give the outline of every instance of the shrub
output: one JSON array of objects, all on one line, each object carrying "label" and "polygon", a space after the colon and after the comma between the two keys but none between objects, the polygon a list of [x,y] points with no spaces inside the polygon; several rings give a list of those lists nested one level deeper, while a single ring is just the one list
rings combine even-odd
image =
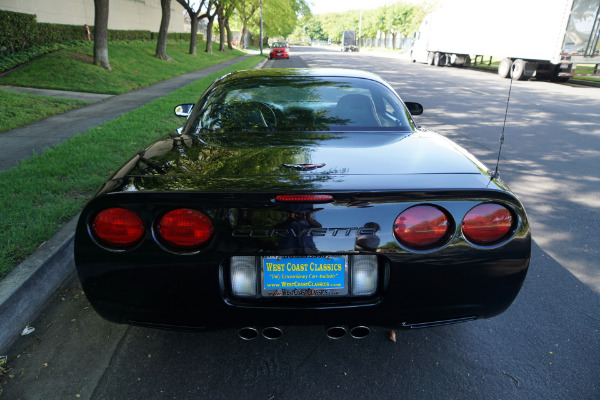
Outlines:
[{"label": "shrub", "polygon": [[13,52],[22,50],[27,47],[32,45],[32,37],[35,36],[36,16],[34,15],[13,12],[0,10],[0,49],[4,52]]}]

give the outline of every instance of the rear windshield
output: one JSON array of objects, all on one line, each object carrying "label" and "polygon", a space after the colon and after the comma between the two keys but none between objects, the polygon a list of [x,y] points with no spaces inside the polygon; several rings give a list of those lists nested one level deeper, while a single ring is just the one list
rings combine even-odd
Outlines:
[{"label": "rear windshield", "polygon": [[276,42],[274,43],[273,43],[271,47],[276,48],[288,47],[286,43],[282,43]]},{"label": "rear windshield", "polygon": [[215,86],[202,102],[200,111],[193,114],[194,119],[190,121],[192,131],[225,133],[230,132],[309,131],[413,131],[414,126],[408,112],[393,91],[381,84],[367,79],[353,78],[335,78],[292,76],[262,77],[237,79]]}]

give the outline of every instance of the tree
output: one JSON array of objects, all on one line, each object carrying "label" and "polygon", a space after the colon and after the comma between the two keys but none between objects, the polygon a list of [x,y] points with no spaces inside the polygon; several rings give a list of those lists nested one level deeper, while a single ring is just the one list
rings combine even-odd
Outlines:
[{"label": "tree", "polygon": [[158,38],[156,52],[155,57],[163,60],[172,61],[172,59],[168,56],[166,52],[167,40],[168,29],[170,18],[170,6],[171,0],[161,0],[162,15]]},{"label": "tree", "polygon": [[[305,0],[263,0],[263,15],[264,35],[267,37],[286,37],[291,34],[298,23],[298,20],[304,15],[310,15],[310,10]],[[253,25],[260,23],[256,15],[252,21]]]},{"label": "tree", "polygon": [[224,10],[223,14],[224,18],[224,24],[223,24],[226,31],[227,41],[227,45],[229,49],[229,50],[233,50],[232,44],[233,38],[232,32],[230,27],[229,22],[231,15],[233,15],[236,10],[235,8],[235,4],[233,2],[229,2],[228,4],[224,6]]},{"label": "tree", "polygon": [[326,40],[327,38],[324,33],[321,25],[320,21],[312,18],[310,18],[305,23],[302,28],[306,27],[306,30],[303,29],[303,34],[305,34],[312,40]]},{"label": "tree", "polygon": [[[207,29],[206,46],[206,53],[213,54],[212,47],[213,24],[216,16],[219,12],[222,7],[220,3],[215,0],[209,0],[207,10],[207,14],[206,18],[208,19]],[[214,6],[213,12],[211,14],[211,8]]]},{"label": "tree", "polygon": [[225,52],[225,23],[224,8],[220,7],[219,11],[217,13],[219,29],[219,41],[220,45],[219,50],[221,52]]},{"label": "tree", "polygon": [[189,54],[196,55],[197,41],[197,36],[199,21],[208,15],[202,11],[205,5],[206,0],[201,0],[196,9],[192,7],[196,3],[192,0],[177,0],[178,3],[182,5],[187,12],[190,18],[191,24],[191,33],[189,50]]},{"label": "tree", "polygon": [[94,0],[95,13],[94,16],[94,65],[102,67],[106,69],[111,70],[108,57],[108,22],[109,0]]},{"label": "tree", "polygon": [[[386,12],[387,7],[385,6],[375,10],[376,13],[373,20],[375,27],[380,34],[379,38],[378,47],[385,47],[386,20]],[[383,43],[383,46],[380,44]]]},{"label": "tree", "polygon": [[238,15],[241,20],[242,28],[241,28],[239,48],[244,48],[244,39],[248,26],[249,21],[258,9],[260,5],[260,0],[235,0],[236,8],[238,12]]}]

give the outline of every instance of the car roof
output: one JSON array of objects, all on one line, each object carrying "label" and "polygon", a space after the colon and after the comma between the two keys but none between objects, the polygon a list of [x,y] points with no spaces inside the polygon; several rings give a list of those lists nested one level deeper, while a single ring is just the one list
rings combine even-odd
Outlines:
[{"label": "car roof", "polygon": [[262,69],[244,70],[230,73],[220,78],[218,81],[225,82],[238,79],[254,78],[259,77],[291,77],[295,76],[302,77],[316,77],[314,78],[325,77],[358,78],[368,79],[385,84],[387,83],[382,78],[375,74],[363,70],[336,68],[282,68],[280,69]]}]

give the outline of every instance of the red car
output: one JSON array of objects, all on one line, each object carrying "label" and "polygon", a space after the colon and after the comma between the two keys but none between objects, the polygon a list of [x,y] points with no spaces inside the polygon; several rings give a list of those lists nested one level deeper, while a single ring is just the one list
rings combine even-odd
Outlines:
[{"label": "red car", "polygon": [[270,59],[282,58],[289,59],[289,47],[287,43],[283,42],[274,42],[271,46],[271,48],[269,56]]}]

